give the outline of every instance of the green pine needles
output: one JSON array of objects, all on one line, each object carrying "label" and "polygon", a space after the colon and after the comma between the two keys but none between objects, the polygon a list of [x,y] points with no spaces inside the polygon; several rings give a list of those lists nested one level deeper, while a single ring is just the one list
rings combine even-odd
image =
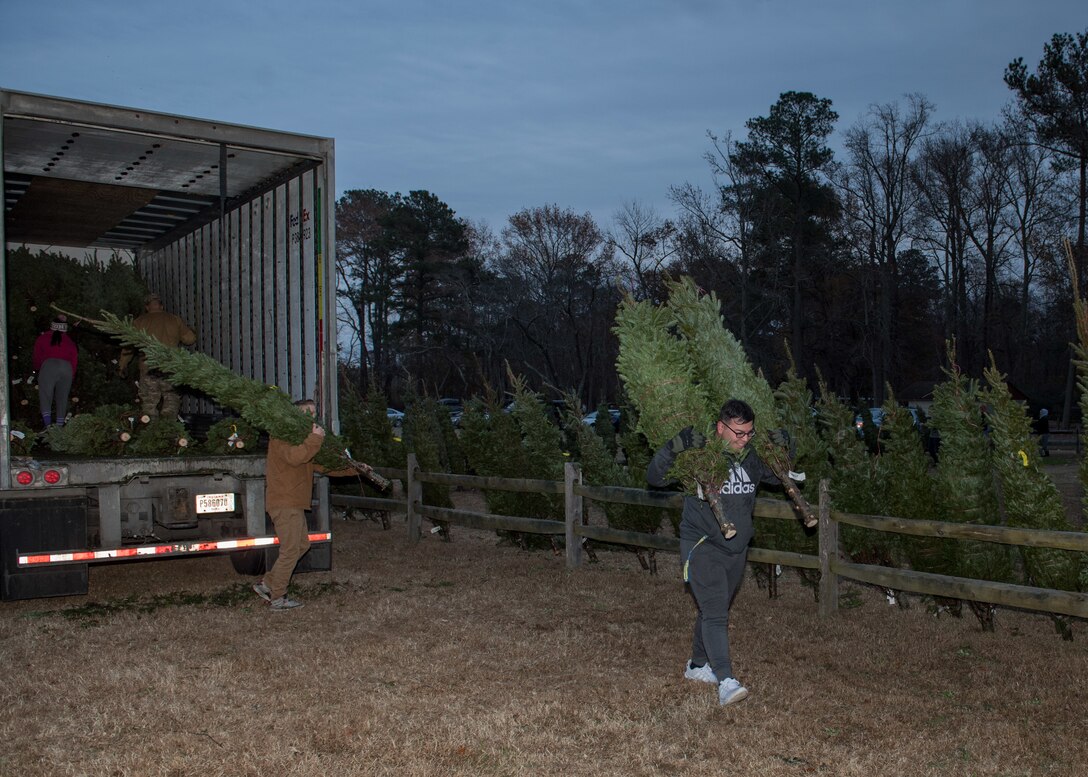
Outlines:
[{"label": "green pine needles", "polygon": [[716,495],[728,477],[734,456],[714,429],[722,403],[733,397],[747,402],[755,410],[757,435],[752,444],[760,457],[778,475],[808,525],[815,525],[817,517],[788,475],[790,457],[785,449],[774,444],[767,432],[781,426],[771,387],[751,366],[738,340],[724,327],[716,295],[702,293],[688,276],[668,283],[669,297],[665,304],[657,307],[648,301],[624,300],[617,314],[615,330],[620,343],[617,369],[639,414],[638,429],[656,449],[688,425],[703,433],[708,443],[704,449],[685,452],[674,465],[674,472],[687,493],[695,494],[699,485],[707,495]]},{"label": "green pine needles", "polygon": [[[142,351],[149,367],[167,374],[173,382],[201,391],[218,403],[235,411],[247,422],[265,431],[271,436],[296,445],[304,441],[311,432],[314,419],[294,405],[291,399],[280,389],[237,374],[205,354],[166,346],[149,334],[133,326],[131,319],[119,317],[107,311],[101,311],[101,320],[95,320],[64,311],[59,311],[83,320],[127,346],[135,347]],[[347,456],[343,440],[328,432],[315,459],[316,463],[333,470],[352,466],[381,489],[388,488],[389,483],[368,466]]]}]

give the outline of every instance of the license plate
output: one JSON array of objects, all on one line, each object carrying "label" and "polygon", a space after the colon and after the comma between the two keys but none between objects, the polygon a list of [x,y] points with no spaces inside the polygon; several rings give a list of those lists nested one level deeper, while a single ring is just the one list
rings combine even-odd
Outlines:
[{"label": "license plate", "polygon": [[214,494],[198,494],[196,497],[196,514],[235,512],[235,493],[216,493]]}]

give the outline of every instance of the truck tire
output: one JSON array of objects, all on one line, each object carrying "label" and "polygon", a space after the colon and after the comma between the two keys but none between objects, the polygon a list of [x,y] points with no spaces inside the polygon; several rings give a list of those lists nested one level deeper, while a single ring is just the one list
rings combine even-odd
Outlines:
[{"label": "truck tire", "polygon": [[249,576],[254,576],[263,574],[267,570],[266,559],[266,554],[264,550],[255,550],[249,550],[235,551],[230,554],[231,561],[234,568],[239,574]]}]

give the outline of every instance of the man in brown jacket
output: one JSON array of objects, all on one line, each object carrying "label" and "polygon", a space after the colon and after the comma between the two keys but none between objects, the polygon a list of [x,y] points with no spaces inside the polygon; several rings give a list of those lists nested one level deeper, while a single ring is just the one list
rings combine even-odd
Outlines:
[{"label": "man in brown jacket", "polygon": [[[253,588],[259,596],[269,602],[272,610],[286,610],[301,606],[302,602],[290,598],[286,595],[289,582],[298,561],[310,548],[305,513],[312,505],[313,474],[323,473],[333,477],[347,476],[357,474],[353,467],[330,472],[312,461],[323,445],[325,430],[315,422],[311,432],[301,444],[293,445],[278,438],[270,438],[266,464],[265,508],[273,523],[275,533],[279,540],[279,555],[273,566]],[[294,404],[304,411],[316,417],[316,403],[306,398]]]},{"label": "man in brown jacket", "polygon": [[[177,315],[165,311],[160,296],[151,293],[145,300],[145,313],[133,320],[133,326],[146,332],[168,347],[177,347],[181,345],[193,345],[197,338],[192,329]],[[176,418],[180,409],[180,397],[175,388],[161,372],[149,369],[142,354],[137,362],[140,374],[138,391],[142,411],[153,419],[161,416],[165,418]],[[123,377],[134,354],[130,348],[124,348],[121,353],[118,364],[118,373]]]}]

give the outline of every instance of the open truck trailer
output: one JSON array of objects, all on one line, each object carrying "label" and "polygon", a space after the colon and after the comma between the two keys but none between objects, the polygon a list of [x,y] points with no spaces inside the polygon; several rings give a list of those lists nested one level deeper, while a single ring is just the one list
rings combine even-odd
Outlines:
[{"label": "open truck trailer", "polygon": [[[231,553],[238,572],[257,574],[273,561],[276,550],[264,509],[264,457],[245,455],[78,459],[39,454],[34,458],[11,455],[12,376],[7,337],[7,254],[18,247],[118,250],[133,258],[143,280],[198,334],[195,348],[244,376],[279,387],[294,398],[314,397],[322,422],[337,431],[334,255],[334,145],[331,139],[0,89],[0,152],[5,208],[0,230],[0,321],[4,321],[0,352],[0,599],[14,599],[87,593],[89,565],[122,560],[163,559],[197,553]],[[331,559],[327,480],[321,478],[309,518],[313,548],[299,564],[299,571],[329,568]],[[182,414],[230,415],[207,399],[183,394]]]}]

